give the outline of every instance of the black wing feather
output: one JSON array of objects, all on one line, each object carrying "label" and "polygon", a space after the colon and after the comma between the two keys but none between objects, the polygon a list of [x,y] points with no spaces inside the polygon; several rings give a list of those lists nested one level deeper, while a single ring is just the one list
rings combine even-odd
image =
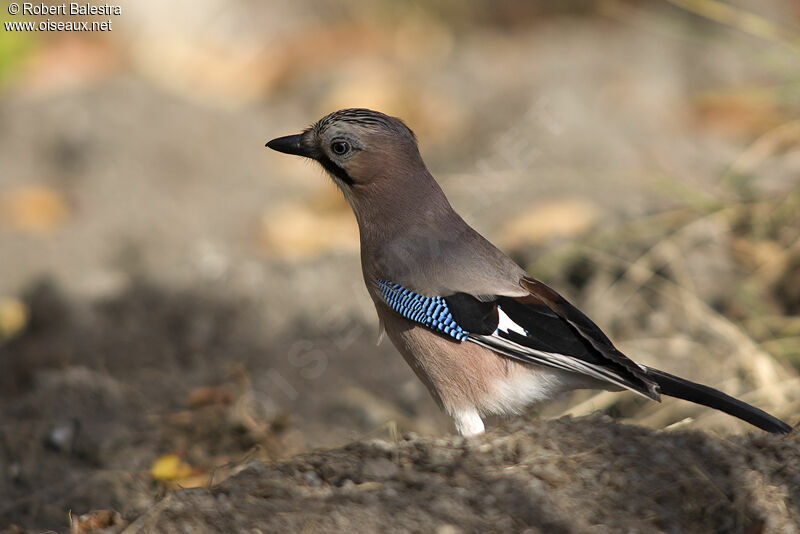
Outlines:
[{"label": "black wing feather", "polygon": [[480,300],[473,296],[466,293],[456,293],[446,297],[444,299],[454,319],[459,326],[470,333],[488,335],[494,332],[497,327],[499,319],[496,302],[495,301],[485,302]]},{"label": "black wing feather", "polygon": [[541,282],[532,278],[523,278],[520,284],[531,293],[531,297],[543,304],[572,327],[573,331],[578,335],[594,349],[591,353],[600,357],[603,364],[619,370],[623,376],[627,375],[633,378],[633,383],[644,386],[645,390],[638,391],[657,400],[659,399],[658,384],[647,373],[643,368],[631,360],[617,349],[601,329],[581,311],[570,303],[554,290]]},{"label": "black wing feather", "polygon": [[591,363],[602,363],[602,358],[584,338],[576,333],[575,329],[546,306],[535,302],[526,302],[510,297],[500,297],[497,302],[505,313],[516,323],[527,331],[528,336],[516,335],[515,341],[529,347],[537,350],[567,354]]},{"label": "black wing feather", "polygon": [[[659,396],[657,383],[648,377],[644,370],[617,350],[605,334],[587,317],[550,288],[533,279],[525,278],[520,284],[531,293],[522,297],[499,296],[487,301],[465,293],[458,293],[444,298],[457,324],[470,333],[469,340],[485,346],[507,356],[518,360],[584,374],[612,383],[657,400]],[[525,330],[525,334],[513,331],[497,330],[499,319],[498,306],[511,320]]]}]

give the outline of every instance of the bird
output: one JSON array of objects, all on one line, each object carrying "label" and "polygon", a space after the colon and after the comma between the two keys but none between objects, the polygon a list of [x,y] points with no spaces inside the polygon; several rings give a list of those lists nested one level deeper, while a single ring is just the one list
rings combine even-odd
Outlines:
[{"label": "bird", "polygon": [[349,108],[330,113],[300,133],[271,139],[265,146],[282,153],[304,157],[318,162],[338,187],[354,212],[359,231],[362,274],[383,330],[440,407],[452,418],[457,432],[466,437],[485,432],[484,418],[491,415],[510,416],[523,413],[529,407],[576,389],[627,390],[658,402],[664,394],[725,412],[770,433],[789,433],[792,427],[768,413],[717,390],[638,363],[626,357],[591,319],[545,283],[537,280],[464,221],[454,209],[422,160],[415,134],[401,119],[364,108]]}]

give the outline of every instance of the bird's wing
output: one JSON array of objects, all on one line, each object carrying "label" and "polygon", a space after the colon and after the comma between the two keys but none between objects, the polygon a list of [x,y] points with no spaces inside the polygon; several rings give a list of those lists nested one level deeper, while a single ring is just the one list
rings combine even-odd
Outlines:
[{"label": "bird's wing", "polygon": [[659,401],[659,391],[656,382],[648,376],[647,371],[620,352],[597,325],[553,289],[533,278],[524,277],[519,284],[528,291],[529,295],[522,297],[500,297],[495,301],[500,315],[497,329],[490,334],[473,334],[470,340],[488,347],[507,356],[525,360],[526,355],[540,360],[535,362],[576,371],[620,386]]},{"label": "bird's wing", "polygon": [[432,330],[457,340],[476,343],[515,360],[583,374],[630,390],[659,401],[658,386],[645,369],[622,354],[595,323],[555,291],[537,280],[525,277],[519,283],[529,293],[524,296],[495,296],[490,300],[465,293],[431,297],[419,295],[399,285],[386,281],[378,281],[379,293],[388,306],[399,314]]}]

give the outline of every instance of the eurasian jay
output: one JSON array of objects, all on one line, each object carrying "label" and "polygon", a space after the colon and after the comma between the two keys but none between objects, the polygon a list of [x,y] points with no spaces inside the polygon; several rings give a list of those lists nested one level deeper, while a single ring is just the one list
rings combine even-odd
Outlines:
[{"label": "eurasian jay", "polygon": [[344,109],[328,115],[301,133],[270,140],[266,146],[280,152],[307,157],[320,163],[344,194],[356,217],[359,229],[363,278],[385,332],[436,401],[454,420],[457,431],[466,436],[484,432],[483,415],[521,413],[527,406],[575,389],[629,390],[658,402],[662,393],[723,411],[771,433],[789,433],[792,427],[765,412],[714,389],[634,362],[620,352],[592,320],[545,284],[532,277],[465,222],[454,210],[423,162],[413,132],[399,119],[366,109]]}]

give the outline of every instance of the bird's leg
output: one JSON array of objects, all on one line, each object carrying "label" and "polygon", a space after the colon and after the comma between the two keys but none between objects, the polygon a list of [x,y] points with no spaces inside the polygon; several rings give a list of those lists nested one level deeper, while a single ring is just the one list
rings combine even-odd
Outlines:
[{"label": "bird's leg", "polygon": [[476,409],[469,407],[471,408],[458,409],[453,411],[452,416],[454,420],[456,429],[461,436],[472,436],[484,433],[485,429],[483,422]]}]

